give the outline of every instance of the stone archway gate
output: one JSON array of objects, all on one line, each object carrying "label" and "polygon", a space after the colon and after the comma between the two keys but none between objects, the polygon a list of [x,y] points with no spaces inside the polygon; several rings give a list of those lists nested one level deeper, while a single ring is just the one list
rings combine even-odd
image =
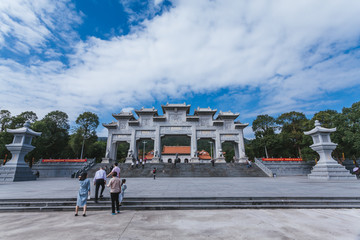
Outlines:
[{"label": "stone archway gate", "polygon": [[158,162],[161,157],[161,137],[168,135],[185,135],[191,137],[191,158],[190,162],[198,162],[197,151],[197,140],[204,138],[209,139],[213,139],[215,143],[215,157],[217,161],[225,161],[222,155],[221,144],[226,141],[233,141],[235,144],[235,156],[237,161],[243,162],[247,159],[245,152],[243,129],[249,125],[234,120],[240,115],[238,113],[226,112],[220,111],[216,119],[213,118],[218,110],[207,108],[197,108],[192,116],[189,114],[191,105],[183,104],[170,104],[162,105],[163,115],[159,115],[155,108],[144,108],[134,111],[138,117],[137,120],[132,112],[122,112],[118,114],[112,114],[117,121],[102,125],[108,129],[108,138],[105,158],[116,161],[117,142],[128,142],[130,145],[126,162],[132,161],[133,157],[137,157],[139,147],[137,143],[139,139],[152,139],[154,142],[154,157],[151,162]]}]

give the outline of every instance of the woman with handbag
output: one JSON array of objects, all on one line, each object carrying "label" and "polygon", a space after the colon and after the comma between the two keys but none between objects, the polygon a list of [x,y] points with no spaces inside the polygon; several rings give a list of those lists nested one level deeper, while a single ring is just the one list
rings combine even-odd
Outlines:
[{"label": "woman with handbag", "polygon": [[87,216],[86,215],[86,212],[88,196],[90,196],[90,181],[91,180],[87,179],[87,173],[85,172],[81,174],[81,175],[79,178],[80,188],[78,192],[76,208],[75,209],[75,216],[78,216],[78,213],[79,207],[83,207],[83,217]]}]

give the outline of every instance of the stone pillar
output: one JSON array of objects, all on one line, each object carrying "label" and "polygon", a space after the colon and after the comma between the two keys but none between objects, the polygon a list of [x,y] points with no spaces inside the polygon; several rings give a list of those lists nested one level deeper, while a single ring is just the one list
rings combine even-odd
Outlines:
[{"label": "stone pillar", "polygon": [[141,142],[139,138],[139,141],[135,140],[135,149],[136,147],[135,154],[134,155],[136,159],[139,159],[140,158],[139,154],[140,144]]},{"label": "stone pillar", "polygon": [[216,130],[216,134],[215,145],[214,143],[215,147],[215,158],[216,162],[221,163],[221,162],[225,163],[226,162],[224,157],[222,153],[223,152],[222,149],[222,145],[220,133],[217,131]]},{"label": "stone pillar", "polygon": [[236,160],[239,159],[239,155],[240,157],[239,152],[239,142],[234,142],[234,151]]},{"label": "stone pillar", "polygon": [[126,161],[124,162],[129,163],[133,162],[134,158],[138,157],[137,156],[136,147],[136,132],[137,131],[133,130],[132,131],[129,144],[129,149],[127,155]]},{"label": "stone pillar", "polygon": [[109,131],[108,130],[108,135],[106,149],[105,156],[106,157],[102,158],[102,163],[109,163],[113,158],[115,150],[114,149],[112,142],[112,138],[113,136],[111,132]]},{"label": "stone pillar", "polygon": [[35,147],[31,145],[32,138],[36,136],[40,136],[41,134],[40,132],[36,132],[30,129],[30,122],[26,121],[23,128],[15,129],[8,129],[7,132],[14,134],[14,138],[12,143],[5,146],[11,152],[12,156],[11,160],[4,165],[0,167],[0,181],[7,181],[5,182],[14,181],[21,181],[36,180],[36,176],[32,172],[30,168],[24,159],[25,155],[34,149]]},{"label": "stone pillar", "polygon": [[356,179],[356,175],[351,175],[349,171],[345,169],[345,167],[337,163],[337,161],[333,159],[331,155],[332,151],[336,148],[337,144],[331,142],[330,137],[330,133],[336,131],[336,128],[329,129],[321,127],[320,121],[316,120],[315,123],[315,128],[307,132],[304,132],[305,135],[310,135],[313,139],[314,145],[313,143],[310,147],[319,154],[320,158],[316,165],[308,176],[309,179],[332,180],[336,179],[341,180]]},{"label": "stone pillar", "polygon": [[199,162],[199,159],[197,155],[197,137],[196,126],[192,126],[191,143],[191,149],[190,147],[191,151],[190,151],[191,156],[191,160],[189,160],[193,163]]},{"label": "stone pillar", "polygon": [[161,151],[161,141],[160,130],[160,126],[156,126],[154,140],[154,156],[151,162],[154,163],[158,163],[160,159]]},{"label": "stone pillar", "polygon": [[243,133],[243,129],[240,129],[239,133],[238,137],[239,135],[239,141],[238,145],[239,157],[238,159],[239,163],[247,163],[245,162],[249,159],[246,156],[245,151],[244,138]]}]

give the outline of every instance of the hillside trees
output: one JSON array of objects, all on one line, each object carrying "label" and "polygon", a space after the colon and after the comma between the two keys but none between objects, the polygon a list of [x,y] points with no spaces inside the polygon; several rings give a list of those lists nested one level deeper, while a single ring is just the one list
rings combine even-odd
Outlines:
[{"label": "hillside trees", "polygon": [[99,124],[99,119],[97,115],[93,113],[89,112],[85,112],[81,114],[80,114],[78,118],[76,120],[76,124],[78,125],[76,129],[76,134],[77,136],[72,137],[73,149],[75,153],[77,149],[78,151],[78,147],[77,143],[80,138],[82,139],[81,151],[80,158],[83,158],[84,154],[85,141],[87,144],[87,146],[89,146],[94,143],[95,143],[97,139],[96,130]]},{"label": "hillside trees", "polygon": [[33,141],[33,145],[37,148],[28,154],[32,157],[37,159],[42,158],[62,158],[69,157],[65,150],[68,144],[69,136],[69,131],[70,127],[68,117],[66,113],[59,111],[53,111],[49,113],[42,119],[33,123],[32,127],[35,131],[42,132],[41,137],[35,138]]}]

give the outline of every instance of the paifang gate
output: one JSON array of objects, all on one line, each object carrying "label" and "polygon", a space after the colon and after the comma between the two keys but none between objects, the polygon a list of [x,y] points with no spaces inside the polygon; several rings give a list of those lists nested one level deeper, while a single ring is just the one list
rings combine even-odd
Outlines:
[{"label": "paifang gate", "polygon": [[105,159],[116,160],[117,146],[118,142],[129,142],[129,147],[126,162],[130,162],[138,158],[139,142],[140,139],[150,139],[154,141],[154,156],[151,162],[157,162],[161,161],[161,138],[167,135],[185,135],[191,138],[191,163],[200,162],[197,153],[197,140],[202,139],[210,139],[214,141],[214,157],[217,162],[223,162],[224,158],[221,147],[223,142],[229,141],[234,143],[236,161],[241,162],[245,162],[247,158],[245,152],[243,129],[249,125],[234,120],[240,115],[238,113],[226,112],[220,111],[215,119],[214,116],[218,110],[209,108],[197,108],[193,115],[189,114],[191,105],[182,104],[170,104],[162,105],[163,115],[159,115],[155,108],[144,108],[134,111],[138,117],[137,119],[132,112],[121,112],[118,114],[112,114],[117,121],[102,125],[108,129],[108,135],[106,153]]}]

